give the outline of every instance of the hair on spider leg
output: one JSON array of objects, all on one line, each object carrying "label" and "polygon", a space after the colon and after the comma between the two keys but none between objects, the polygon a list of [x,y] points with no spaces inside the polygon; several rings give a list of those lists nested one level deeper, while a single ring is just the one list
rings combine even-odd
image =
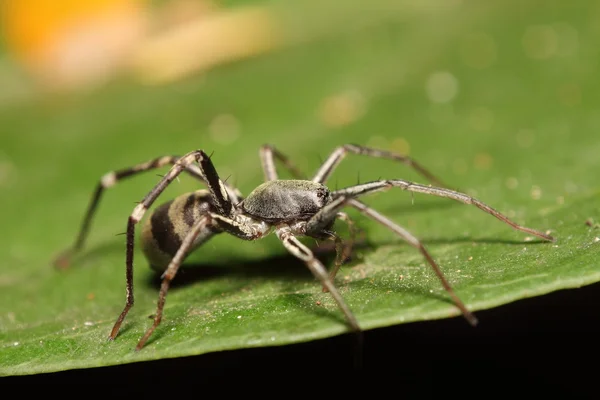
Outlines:
[{"label": "hair on spider leg", "polygon": [[322,165],[324,162],[324,160],[321,153],[317,153],[316,156],[318,163],[318,165]]},{"label": "hair on spider leg", "polygon": [[[342,189],[330,190],[325,184],[341,161],[349,154],[386,159],[404,164],[432,182],[441,182],[411,158],[398,153],[351,144],[336,147],[322,163],[311,179],[307,179],[284,154],[271,145],[261,146],[259,154],[265,180],[244,198],[239,190],[220,178],[209,156],[202,150],[191,151],[183,156],[164,156],[135,166],[105,174],[101,179],[95,191],[74,244],[64,259],[58,258],[57,262],[65,261],[82,249],[102,192],[125,178],[170,164],[170,169],[135,207],[127,219],[125,255],[125,304],[109,335],[111,340],[116,338],[125,319],[134,303],[133,282],[135,234],[137,225],[165,189],[184,172],[207,187],[181,195],[154,208],[145,220],[141,230],[141,247],[149,263],[162,277],[153,323],[139,340],[135,350],[141,350],[161,322],[168,291],[186,257],[216,235],[224,233],[246,241],[258,240],[274,232],[286,250],[293,256],[304,263],[323,289],[329,293],[343,315],[349,328],[356,333],[361,331],[358,320],[335,284],[336,273],[356,244],[356,231],[354,223],[341,209],[351,207],[370,219],[386,228],[420,252],[422,256],[438,277],[447,295],[468,322],[475,326],[477,320],[455,292],[437,263],[420,240],[401,226],[360,201],[358,197],[395,188],[410,192],[414,202],[414,192],[446,198],[474,206],[519,231],[534,235],[548,241],[555,240],[549,234],[517,224],[488,205],[466,194],[442,187],[435,187],[398,179],[388,179],[356,184]],[[333,237],[336,253],[334,266],[330,272],[316,256],[317,252],[299,241],[303,237],[321,240]],[[350,232],[350,239],[344,242],[334,230],[334,223],[339,220],[346,222]],[[286,180],[278,178],[275,162],[281,163],[295,178]]]}]

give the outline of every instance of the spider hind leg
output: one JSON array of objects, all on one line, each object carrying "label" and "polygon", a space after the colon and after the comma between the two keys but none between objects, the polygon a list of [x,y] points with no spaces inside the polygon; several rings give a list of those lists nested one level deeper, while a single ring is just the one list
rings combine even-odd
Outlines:
[{"label": "spider hind leg", "polygon": [[[201,150],[195,150],[178,159],[169,171],[153,188],[134,209],[127,220],[125,268],[126,276],[126,303],[121,313],[118,317],[109,336],[109,340],[115,339],[125,318],[134,303],[133,284],[135,227],[141,220],[146,212],[163,191],[184,171],[194,164],[198,164],[202,176],[205,180],[216,208],[220,214],[229,213],[232,207],[231,197],[226,185],[220,179],[209,157]],[[186,236],[167,270],[175,264],[173,276],[181,262],[178,258],[185,257],[193,242],[205,226],[198,222]],[[206,217],[199,220],[204,221]]]},{"label": "spider hind leg", "polygon": [[[149,161],[141,163],[130,167],[109,172],[103,175],[97,184],[89,203],[88,208],[81,223],[81,227],[73,245],[59,254],[52,263],[57,269],[66,269],[70,266],[72,258],[84,247],[91,225],[94,216],[96,212],[102,196],[106,190],[113,187],[118,183],[129,178],[151,170],[154,170],[169,165],[174,166],[180,160],[181,156],[169,155],[155,158]],[[190,163],[186,163],[184,171],[192,177],[202,182],[210,187],[211,183],[207,181],[206,174],[199,166]],[[223,183],[228,196],[233,203],[237,203],[241,198],[240,192],[235,188]]]}]

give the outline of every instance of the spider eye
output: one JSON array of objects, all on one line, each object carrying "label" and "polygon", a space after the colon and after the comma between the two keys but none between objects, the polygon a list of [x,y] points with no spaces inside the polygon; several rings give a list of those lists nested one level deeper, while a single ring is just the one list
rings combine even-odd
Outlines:
[{"label": "spider eye", "polygon": [[318,198],[322,200],[327,198],[329,193],[325,190],[318,190],[316,194]]}]

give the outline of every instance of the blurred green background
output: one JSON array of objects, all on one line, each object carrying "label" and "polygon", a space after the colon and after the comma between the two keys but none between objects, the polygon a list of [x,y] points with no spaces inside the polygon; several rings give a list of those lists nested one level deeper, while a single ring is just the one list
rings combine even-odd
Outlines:
[{"label": "blurred green background", "polygon": [[[356,143],[408,153],[450,185],[477,197],[522,224],[556,235],[556,244],[533,240],[474,208],[447,200],[393,190],[365,200],[422,239],[470,309],[477,310],[560,289],[583,286],[600,280],[598,174],[600,163],[600,88],[597,80],[600,6],[591,2],[531,1],[480,2],[460,1],[397,2],[382,0],[370,2],[326,1],[221,2],[226,9],[250,3],[265,7],[281,27],[281,46],[266,53],[222,65],[164,85],[145,85],[127,73],[93,90],[48,93],[36,86],[6,52],[1,59],[0,119],[0,343],[0,375],[27,374],[198,354],[227,349],[284,344],[336,335],[347,330],[339,311],[302,265],[289,256],[274,236],[251,244],[220,236],[190,257],[191,271],[206,269],[208,273],[185,272],[168,296],[163,322],[142,352],[132,351],[154,311],[157,294],[156,277],[136,250],[136,303],[115,343],[104,340],[124,303],[124,235],[127,216],[165,171],[152,172],[121,183],[104,195],[86,247],[66,272],[51,268],[51,259],[72,243],[94,187],[103,173],[167,155],[202,149],[211,154],[219,174],[247,194],[263,180],[257,150],[262,143],[271,143],[311,174],[337,145]],[[459,315],[419,253],[379,226],[353,213],[369,241],[339,273],[338,286],[364,329]],[[391,162],[348,156],[328,183],[335,188],[381,178],[402,178],[426,183],[416,172]],[[164,200],[197,188],[193,180],[183,177],[159,198]]]}]

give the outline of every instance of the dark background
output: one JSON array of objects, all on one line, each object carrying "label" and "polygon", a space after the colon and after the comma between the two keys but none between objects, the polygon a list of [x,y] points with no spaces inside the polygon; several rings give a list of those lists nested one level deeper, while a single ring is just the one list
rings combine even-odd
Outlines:
[{"label": "dark background", "polygon": [[168,386],[173,389],[198,391],[243,389],[232,387],[237,382],[250,382],[254,385],[275,385],[325,386],[340,393],[364,387],[397,389],[397,396],[429,396],[440,392],[484,396],[501,393],[516,395],[528,392],[540,395],[580,396],[594,398],[597,393],[598,356],[600,283],[577,289],[559,291],[543,296],[523,300],[490,310],[478,311],[479,326],[473,328],[460,318],[406,324],[364,332],[364,342],[361,365],[357,367],[356,336],[351,334],[295,345],[228,351],[183,358],[136,363],[118,366],[5,378],[0,382],[22,385],[68,385],[89,384],[101,390],[114,386],[120,392],[151,394]]}]

